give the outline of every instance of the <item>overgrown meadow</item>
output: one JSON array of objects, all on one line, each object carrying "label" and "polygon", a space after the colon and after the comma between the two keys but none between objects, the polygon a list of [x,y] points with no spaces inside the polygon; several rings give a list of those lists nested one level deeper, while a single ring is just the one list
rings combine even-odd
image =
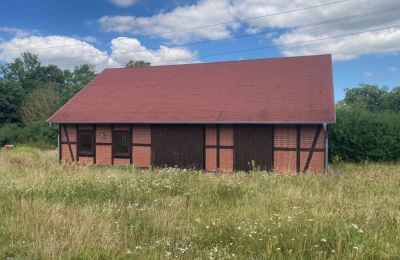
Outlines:
[{"label": "overgrown meadow", "polygon": [[329,176],[316,175],[299,176],[291,175],[279,176],[263,172],[242,173],[223,175],[173,169],[158,169],[142,171],[130,166],[108,167],[58,164],[55,151],[41,151],[26,147],[18,147],[10,151],[0,150],[0,258],[32,259],[105,259],[112,258],[159,259],[167,258],[190,259],[263,259],[268,258],[303,259],[316,258],[349,259],[400,258],[400,164],[341,164],[332,168]]}]

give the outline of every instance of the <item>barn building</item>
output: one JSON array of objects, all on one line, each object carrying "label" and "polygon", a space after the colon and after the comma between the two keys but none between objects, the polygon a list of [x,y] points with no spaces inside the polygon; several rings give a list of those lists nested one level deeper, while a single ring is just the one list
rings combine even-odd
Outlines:
[{"label": "barn building", "polygon": [[112,164],[134,164],[140,168],[172,166],[202,169],[206,171],[226,171],[247,170],[255,166],[265,170],[300,172],[312,171],[321,172],[327,168],[327,124],[335,122],[331,55],[327,55],[309,56],[179,65],[106,69],[52,116],[47,122],[59,124],[59,160],[105,165]]}]

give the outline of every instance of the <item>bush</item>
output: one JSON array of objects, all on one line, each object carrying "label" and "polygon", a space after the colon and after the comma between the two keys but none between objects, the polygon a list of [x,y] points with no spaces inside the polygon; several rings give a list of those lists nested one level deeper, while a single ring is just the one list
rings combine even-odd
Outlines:
[{"label": "bush", "polygon": [[391,112],[386,112],[374,113],[360,107],[342,105],[337,107],[337,123],[330,126],[328,131],[330,140],[329,146],[331,162],[336,158],[340,158],[344,161],[356,162],[365,161],[373,161],[377,162],[390,161],[400,161],[400,114]]},{"label": "bush", "polygon": [[0,145],[3,146],[7,144],[15,144],[13,145],[22,144],[28,144],[40,148],[45,149],[52,148],[56,147],[57,143],[57,130],[55,126],[50,127],[47,123],[41,122],[34,123],[30,123],[23,127],[19,126],[16,124],[6,124],[0,128]]},{"label": "bush", "polygon": [[16,124],[13,124],[9,123],[11,124],[6,124],[0,128],[0,145],[3,146],[7,144],[15,144],[19,138],[20,132],[21,132],[21,128]]}]

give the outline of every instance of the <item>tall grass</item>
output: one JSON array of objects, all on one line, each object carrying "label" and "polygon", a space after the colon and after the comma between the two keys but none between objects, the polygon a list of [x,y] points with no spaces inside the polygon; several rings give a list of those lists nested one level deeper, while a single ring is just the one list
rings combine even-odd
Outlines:
[{"label": "tall grass", "polygon": [[153,259],[166,258],[252,259],[279,258],[295,259],[324,258],[340,259],[347,258],[400,258],[400,165],[367,164],[357,165],[344,164],[336,167],[329,176],[278,176],[260,172],[253,172],[249,174],[221,175],[205,174],[198,172],[173,169],[148,170],[142,171],[130,166],[110,167],[57,164],[55,151],[43,151],[27,148],[18,148],[13,151],[0,151],[0,258],[68,259],[119,258]]}]

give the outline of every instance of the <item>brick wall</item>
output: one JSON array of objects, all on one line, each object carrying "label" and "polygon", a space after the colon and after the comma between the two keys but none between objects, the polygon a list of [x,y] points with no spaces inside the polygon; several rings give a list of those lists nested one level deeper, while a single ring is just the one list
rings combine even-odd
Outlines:
[{"label": "brick wall", "polygon": [[[96,164],[102,165],[119,164],[130,164],[130,158],[116,158],[112,159],[112,129],[117,130],[130,130],[129,125],[114,125],[113,127],[110,125],[96,125],[95,129],[96,143],[95,150]],[[151,130],[150,126],[132,126],[132,163],[141,168],[149,167],[151,159]],[[78,160],[81,163],[94,163],[94,157],[80,156],[77,157],[77,125],[65,125],[66,131],[65,131],[63,126],[61,126],[60,137],[61,135],[61,160],[71,162]],[[94,130],[94,125],[80,125],[78,129],[85,130]],[[67,133],[69,142],[67,142]]]},{"label": "brick wall", "polygon": [[[210,125],[206,126],[205,139],[206,144],[205,157],[205,171],[221,171],[228,172],[233,171],[234,162],[233,139],[233,126],[227,125]],[[277,172],[296,172],[297,158],[296,147],[297,149],[297,131],[295,125],[276,125],[274,128],[274,170]],[[151,127],[147,125],[132,125],[132,163],[139,167],[144,168],[149,167],[151,163]],[[117,164],[130,164],[130,159],[115,158],[112,160],[112,125],[97,125],[95,133],[96,137],[96,164],[102,165]],[[61,125],[61,160],[71,162],[77,159],[77,149],[76,145],[77,139],[77,125],[66,125],[65,128]],[[317,128],[315,125],[300,125],[300,171],[303,172]],[[322,128],[311,160],[309,166],[308,172],[322,172],[324,169],[324,132]],[[94,158],[79,156],[78,158],[80,163],[94,163]],[[128,130],[131,128],[127,125],[115,125],[114,130]],[[93,129],[93,125],[81,125],[79,129]],[[217,164],[217,153],[219,156],[219,167]],[[67,141],[67,134],[68,134],[69,145]]]},{"label": "brick wall", "polygon": [[[297,171],[297,154],[296,150],[297,146],[297,129],[295,125],[276,125],[274,129],[274,170],[277,172],[291,172],[293,173]],[[317,125],[300,125],[299,129],[300,133],[300,172],[303,172],[317,129]],[[308,172],[322,172],[324,169],[324,131],[322,128],[321,130],[309,165]]]},{"label": "brick wall", "polygon": [[132,157],[133,162],[136,166],[141,168],[150,167],[151,161],[151,127],[149,126],[133,126],[132,131],[132,140],[133,144],[132,151],[133,159]]},{"label": "brick wall", "polygon": [[[61,148],[61,160],[69,162],[75,161],[77,157],[76,156],[76,150],[77,152],[76,145],[76,140],[77,142],[76,133],[76,125],[65,125],[65,127],[61,125],[60,133],[61,145],[60,150]],[[69,140],[69,146],[67,143]]]},{"label": "brick wall", "polygon": [[[206,128],[206,137],[205,135],[206,142],[205,161],[205,165],[206,171],[216,171],[229,172],[233,171],[233,126],[223,125],[219,126],[213,125],[207,125]],[[219,157],[219,167],[218,165],[218,155]]]},{"label": "brick wall", "polygon": [[111,147],[112,139],[112,132],[111,125],[97,125],[96,128],[96,164],[103,165],[108,165],[112,163],[112,157],[111,159],[112,149],[112,145]]}]

